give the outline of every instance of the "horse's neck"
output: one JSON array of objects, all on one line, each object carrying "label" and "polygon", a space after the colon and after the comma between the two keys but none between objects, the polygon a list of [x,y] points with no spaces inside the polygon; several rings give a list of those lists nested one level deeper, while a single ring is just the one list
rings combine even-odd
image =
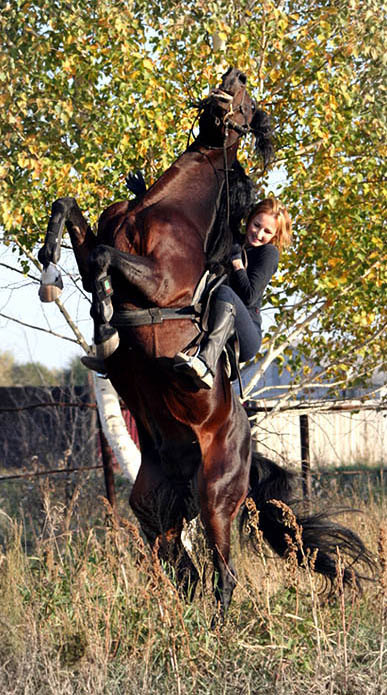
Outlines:
[{"label": "horse's neck", "polygon": [[152,206],[167,202],[169,206],[179,205],[179,209],[187,210],[188,206],[191,215],[195,213],[198,217],[198,224],[205,227],[212,223],[215,208],[225,180],[225,168],[229,168],[235,159],[237,148],[237,143],[226,150],[219,148],[210,149],[195,143],[189,150],[182,154],[146,193],[136,211]]}]

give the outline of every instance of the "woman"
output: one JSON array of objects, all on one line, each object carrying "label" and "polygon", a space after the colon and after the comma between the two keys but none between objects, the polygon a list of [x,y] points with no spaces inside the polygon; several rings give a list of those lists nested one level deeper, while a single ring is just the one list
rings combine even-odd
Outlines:
[{"label": "woman", "polygon": [[255,356],[260,347],[262,338],[260,310],[264,291],[278,265],[280,251],[291,242],[291,221],[287,211],[280,201],[272,197],[261,201],[252,209],[247,220],[245,241],[243,247],[239,244],[233,244],[231,257],[232,271],[230,279],[230,286],[222,285],[211,302],[208,334],[201,343],[199,352],[193,357],[179,352],[175,359],[175,369],[191,376],[200,388],[212,388],[217,362],[227,341],[235,330],[238,336],[240,347],[240,361],[244,362]]}]

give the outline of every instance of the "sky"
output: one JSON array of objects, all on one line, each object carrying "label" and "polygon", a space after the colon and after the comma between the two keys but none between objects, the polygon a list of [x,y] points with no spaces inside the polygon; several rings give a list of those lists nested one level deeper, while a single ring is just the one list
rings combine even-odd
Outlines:
[{"label": "sky", "polygon": [[[0,352],[10,351],[17,363],[40,362],[50,369],[67,367],[73,358],[83,354],[83,350],[73,342],[50,334],[46,331],[51,331],[68,338],[74,337],[65,320],[55,303],[41,303],[38,295],[39,283],[39,271],[33,266],[29,272],[34,278],[28,277],[10,268],[21,269],[17,259],[17,253],[13,253],[4,244],[0,244]],[[88,343],[92,341],[92,324],[89,314],[90,304],[88,300],[74,285],[70,277],[64,276],[64,289],[60,298]],[[64,251],[59,266],[77,275],[77,271],[71,252]],[[40,330],[31,326],[45,329]],[[12,317],[15,321],[5,317]]]},{"label": "sky", "polygon": [[[23,275],[18,259],[18,253],[5,246],[0,239],[0,352],[10,351],[17,363],[39,362],[50,368],[66,368],[73,359],[84,354],[81,347],[70,341],[50,334],[46,331],[51,331],[67,338],[75,337],[55,303],[41,303],[38,295],[39,283],[39,272],[33,265],[30,270],[31,278]],[[65,275],[63,271],[64,289],[60,298],[88,344],[92,343],[92,321],[89,315],[90,305],[90,295],[85,295],[75,286],[72,278],[79,277],[72,251],[63,249],[59,267],[72,276]],[[276,169],[269,178],[267,190],[277,193],[281,185],[285,183],[285,172]]]}]

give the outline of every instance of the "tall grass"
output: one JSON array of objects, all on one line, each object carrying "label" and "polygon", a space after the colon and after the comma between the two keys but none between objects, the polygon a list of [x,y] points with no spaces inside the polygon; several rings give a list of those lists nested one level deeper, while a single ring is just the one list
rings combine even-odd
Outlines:
[{"label": "tall grass", "polygon": [[60,504],[49,486],[42,487],[40,530],[26,543],[24,522],[2,512],[0,523],[6,536],[0,558],[0,693],[19,695],[106,694],[110,695],[171,694],[279,694],[382,695],[386,690],[386,657],[387,531],[382,521],[385,510],[379,500],[355,501],[364,513],[342,519],[362,536],[378,558],[379,578],[359,596],[351,590],[344,594],[339,580],[330,601],[320,598],[321,579],[308,570],[299,569],[291,550],[286,561],[274,558],[258,534],[260,557],[252,557],[234,541],[234,557],[239,579],[225,627],[220,631],[210,631],[213,604],[204,543],[196,552],[202,579],[200,589],[192,603],[184,602],[156,556],[144,544],[134,523],[123,520],[117,524],[107,504],[97,501],[101,522],[71,524],[70,516],[77,506]]}]

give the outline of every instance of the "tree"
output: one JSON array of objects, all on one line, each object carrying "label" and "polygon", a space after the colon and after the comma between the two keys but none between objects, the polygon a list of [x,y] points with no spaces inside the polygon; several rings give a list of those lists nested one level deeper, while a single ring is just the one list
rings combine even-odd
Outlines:
[{"label": "tree", "polygon": [[7,351],[0,353],[0,387],[12,385],[13,381],[12,370],[14,363],[14,359],[11,353]]},{"label": "tree", "polygon": [[[295,385],[322,382],[344,386],[366,380],[383,361],[385,317],[383,307],[386,284],[382,271],[384,209],[383,200],[385,126],[382,112],[384,43],[382,6],[375,0],[350,0],[345,4],[329,0],[219,0],[178,3],[168,0],[161,7],[156,1],[81,0],[75,4],[45,0],[17,0],[2,7],[0,18],[3,47],[0,60],[1,104],[0,220],[7,243],[18,243],[25,271],[29,263],[24,253],[32,250],[45,229],[50,203],[59,195],[74,195],[94,223],[102,209],[114,200],[125,196],[123,184],[126,171],[141,168],[151,183],[185,147],[194,114],[188,106],[216,82],[215,75],[226,62],[244,69],[257,100],[272,113],[277,143],[276,166],[282,177],[281,195],[295,222],[295,245],[284,257],[267,299],[274,309],[272,324],[263,344],[264,355],[259,356],[261,374],[274,358],[292,371]],[[257,180],[257,196],[261,196],[269,183],[259,164],[246,153],[241,157],[250,175]],[[310,372],[310,363],[319,365],[319,375]]]},{"label": "tree", "polygon": [[67,368],[62,371],[61,376],[61,384],[69,386],[86,386],[89,382],[89,377],[90,373],[88,369],[86,369],[78,358],[76,357],[72,359]]},{"label": "tree", "polygon": [[38,362],[29,362],[18,365],[10,351],[0,352],[0,386],[57,386],[61,381],[61,374],[59,370],[50,370],[44,365]]}]

